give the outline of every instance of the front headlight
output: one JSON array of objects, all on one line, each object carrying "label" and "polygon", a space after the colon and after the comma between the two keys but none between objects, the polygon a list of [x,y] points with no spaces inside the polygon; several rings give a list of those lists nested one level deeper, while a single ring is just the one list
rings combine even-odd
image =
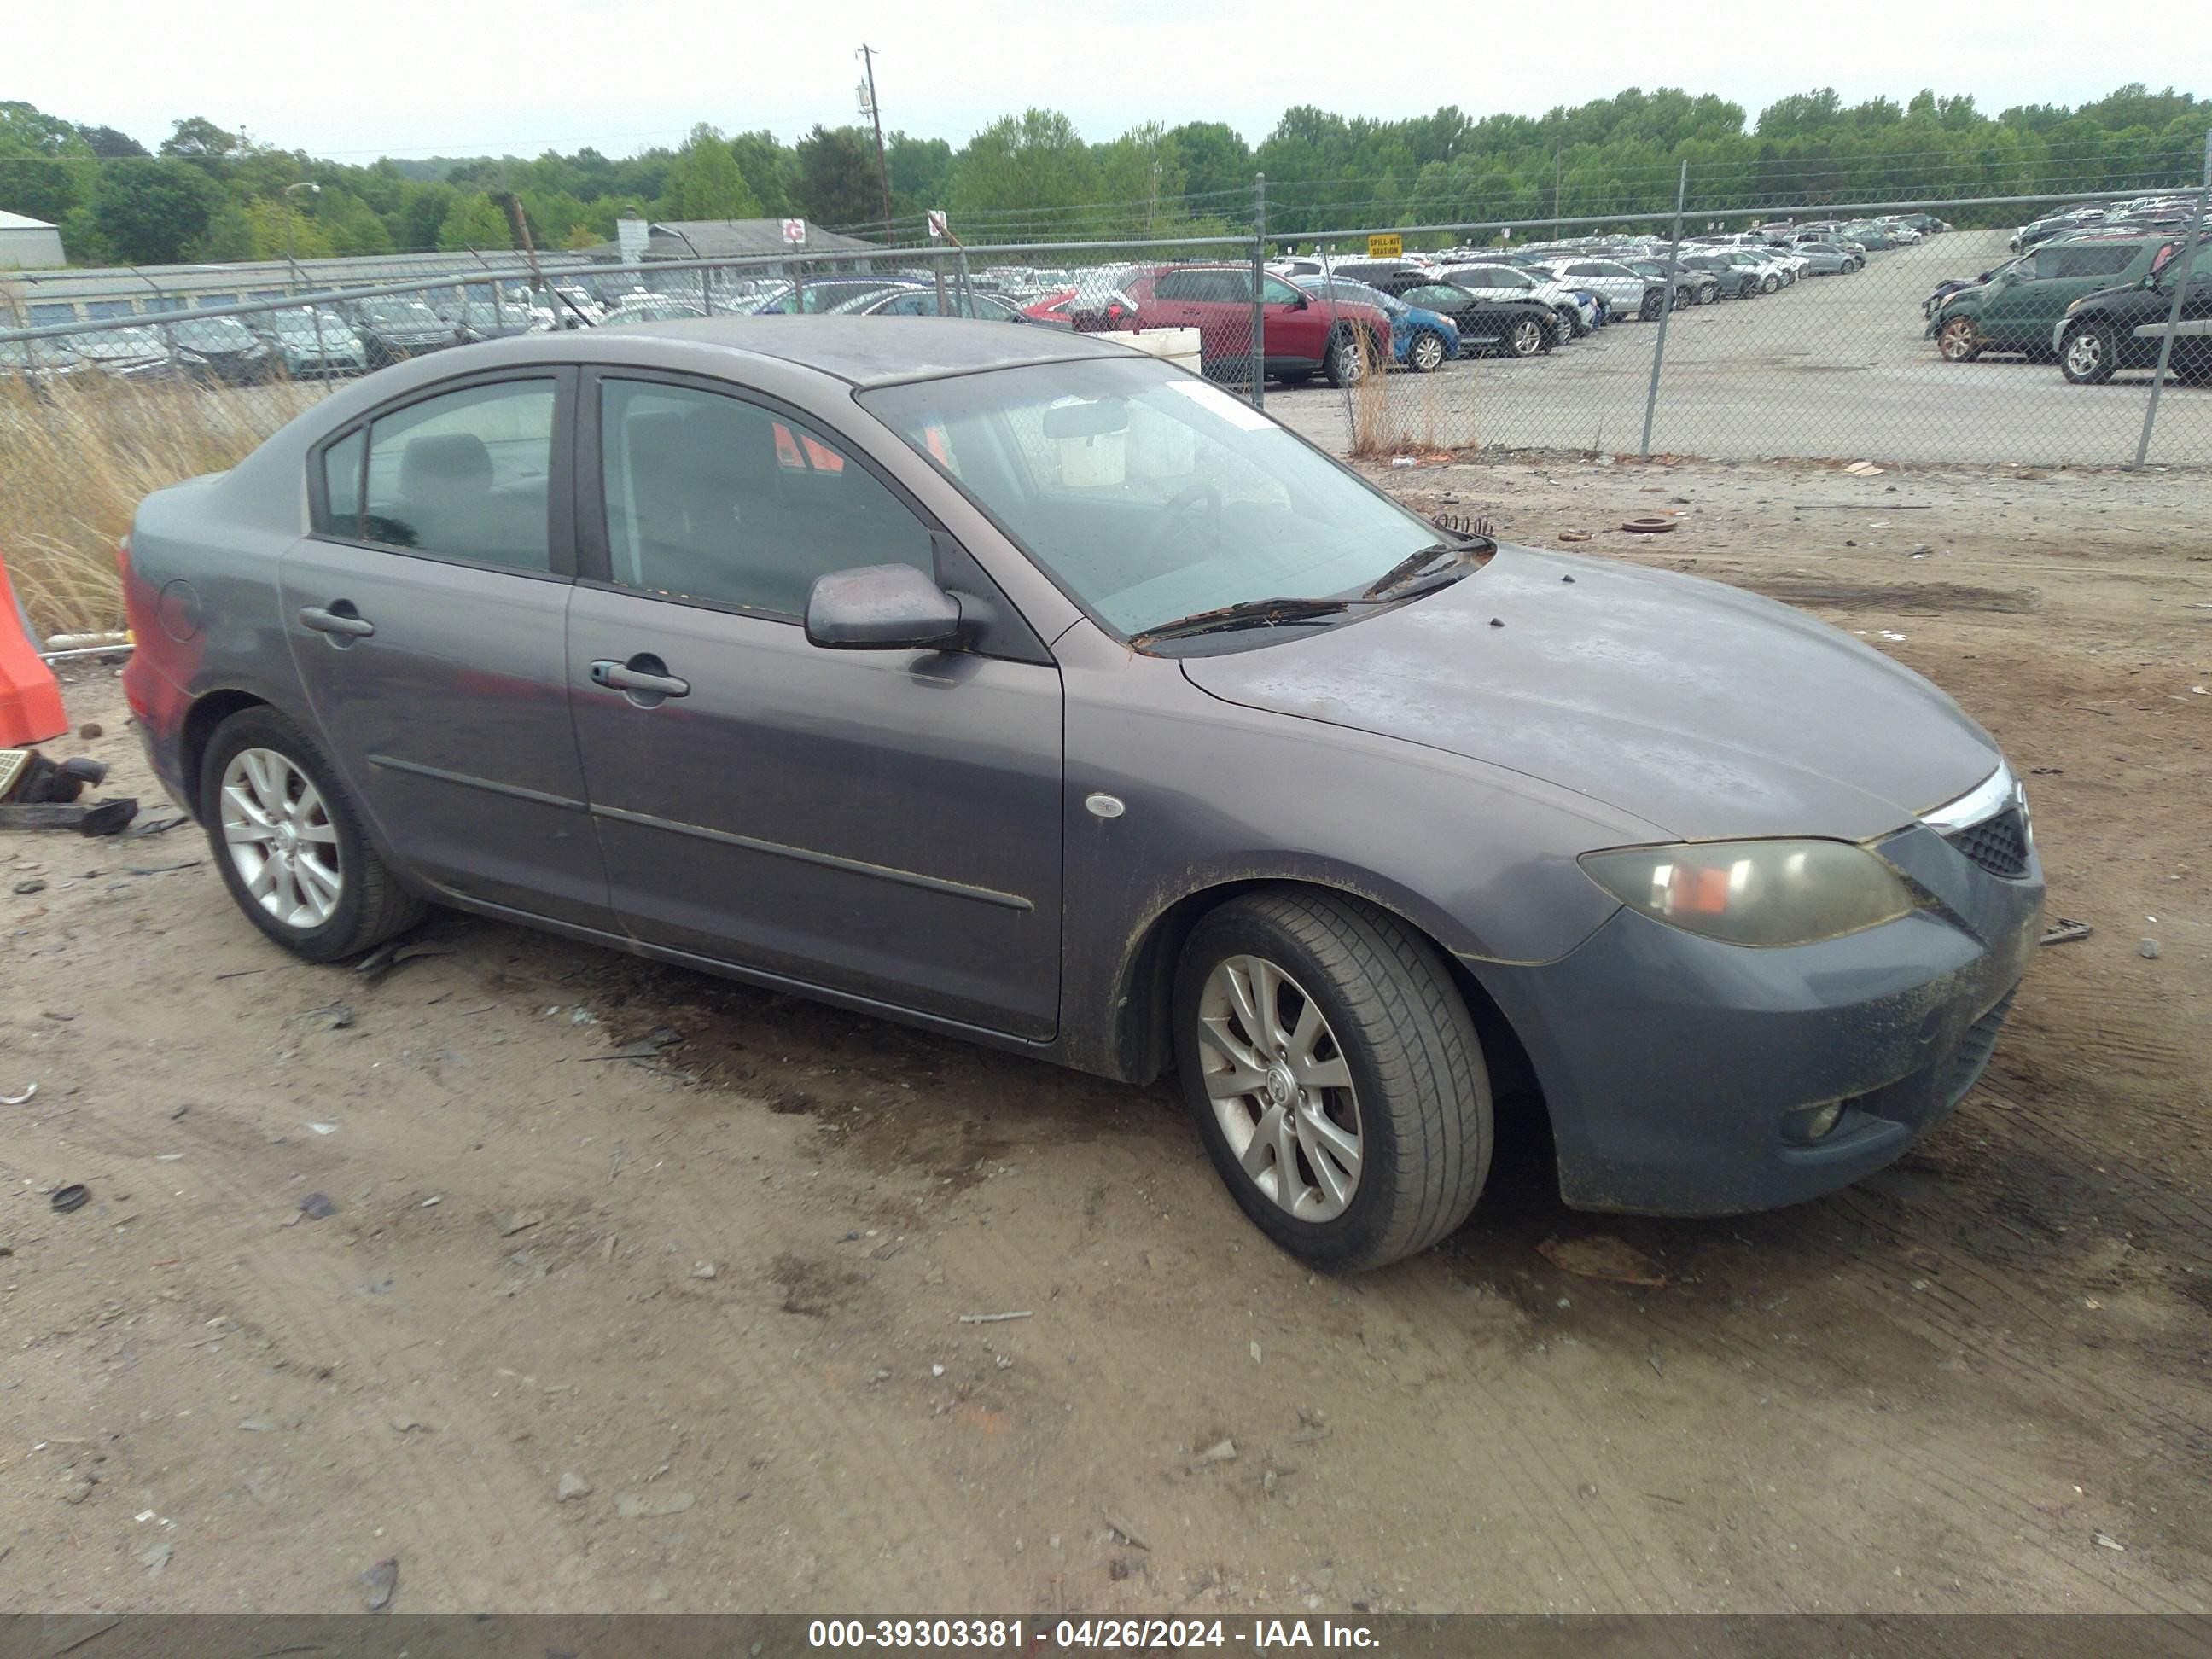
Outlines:
[{"label": "front headlight", "polygon": [[1909,914],[1915,907],[1914,896],[1897,872],[1877,855],[1851,842],[1808,839],[1697,843],[1614,849],[1583,854],[1578,860],[1586,875],[1626,905],[1656,920],[1721,942],[1749,946],[1797,945],[1873,927]]}]

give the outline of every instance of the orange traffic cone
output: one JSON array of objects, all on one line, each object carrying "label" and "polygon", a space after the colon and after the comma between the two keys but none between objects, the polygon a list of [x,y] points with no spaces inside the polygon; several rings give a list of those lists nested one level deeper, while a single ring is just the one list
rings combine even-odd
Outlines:
[{"label": "orange traffic cone", "polygon": [[58,681],[49,666],[39,656],[31,638],[28,622],[8,580],[4,561],[0,559],[0,747],[16,747],[59,737],[69,729]]}]

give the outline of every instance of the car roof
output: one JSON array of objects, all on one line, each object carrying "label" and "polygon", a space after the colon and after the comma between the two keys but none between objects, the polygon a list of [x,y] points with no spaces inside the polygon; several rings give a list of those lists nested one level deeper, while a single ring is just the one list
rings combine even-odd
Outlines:
[{"label": "car roof", "polygon": [[[807,315],[724,316],[639,322],[605,331],[611,336],[655,337],[674,344],[732,349],[811,368],[861,387],[1031,364],[1127,355],[1131,348],[1090,335],[959,319],[860,316],[832,313]],[[573,351],[579,336],[566,336]]]}]

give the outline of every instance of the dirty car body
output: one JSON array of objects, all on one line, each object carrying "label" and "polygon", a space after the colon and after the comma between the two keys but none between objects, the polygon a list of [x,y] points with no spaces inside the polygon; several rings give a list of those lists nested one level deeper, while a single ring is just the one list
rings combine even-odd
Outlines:
[{"label": "dirty car body", "polygon": [[[1933,685],[1859,641],[1778,604],[1703,580],[1440,532],[1218,387],[1099,337],[918,319],[805,317],[670,322],[458,347],[353,384],[273,436],[232,472],[161,491],[140,507],[125,567],[137,649],[125,689],[159,775],[205,825],[240,906],[285,943],[360,949],[369,860],[388,932],[410,895],[898,1019],[1133,1083],[1177,1070],[1238,1202],[1285,1244],[1333,1265],[1367,1266],[1431,1241],[1468,1213],[1487,1164],[1491,1086],[1541,1097],[1570,1203],[1685,1215],[1767,1206],[1824,1194],[1889,1162],[1954,1106],[1984,1063],[2036,933],[2044,890],[2020,791],[1992,739]],[[1425,1154],[1384,1120],[1397,1075],[1369,1054],[1416,1037],[1459,1066],[1467,1147],[1425,1219],[1361,1231],[1361,1193]],[[1403,1015],[1309,983],[1346,963],[1368,963]],[[1869,904],[1812,892],[1803,872],[1833,867]],[[252,757],[301,776],[270,797]],[[332,871],[286,877],[320,844]]]}]

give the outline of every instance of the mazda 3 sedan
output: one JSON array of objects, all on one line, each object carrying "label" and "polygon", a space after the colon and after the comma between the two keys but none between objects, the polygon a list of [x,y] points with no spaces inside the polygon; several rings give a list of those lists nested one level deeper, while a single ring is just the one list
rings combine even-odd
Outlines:
[{"label": "mazda 3 sedan", "polygon": [[487,342],[398,364],[338,392],[229,471],[158,492],[142,505],[124,557],[137,648],[125,683],[155,768],[206,830],[230,893],[256,927],[313,962],[361,952],[441,903],[866,1011],[1137,1084],[1173,1072],[1237,1202],[1286,1249],[1324,1267],[1373,1267],[1440,1240],[1477,1205],[1492,1159],[1495,1092],[1540,1098],[1570,1204],[1688,1216],[1771,1206],[1825,1194],[1890,1162],[1955,1106],[1985,1065],[2037,933],[2044,890],[2022,790],[1990,737],[1930,684],[1842,632],[1729,586],[1439,530],[1220,388],[1103,337],[936,318],[715,318]]}]

